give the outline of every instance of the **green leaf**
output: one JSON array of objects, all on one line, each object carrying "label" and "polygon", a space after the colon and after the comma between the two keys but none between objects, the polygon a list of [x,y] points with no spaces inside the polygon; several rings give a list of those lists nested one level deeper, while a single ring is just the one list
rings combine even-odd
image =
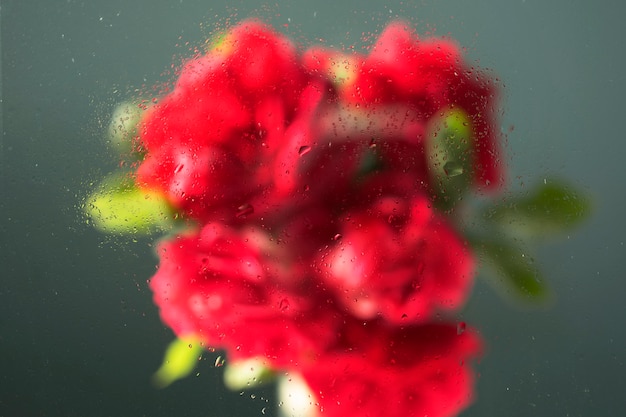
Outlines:
[{"label": "green leaf", "polygon": [[153,383],[159,388],[164,388],[179,379],[185,378],[193,371],[197,364],[203,349],[200,339],[194,336],[179,338],[173,341],[166,350],[162,364],[152,378]]},{"label": "green leaf", "polygon": [[472,183],[474,159],[473,150],[473,131],[471,122],[467,114],[462,109],[451,109],[433,120],[430,124],[428,130],[428,139],[426,149],[430,175],[433,181],[437,198],[436,202],[439,207],[445,210],[453,207],[461,200],[463,195],[468,191]]},{"label": "green leaf", "polygon": [[487,209],[485,215],[486,219],[495,223],[517,237],[543,238],[568,231],[579,224],[589,216],[591,211],[591,204],[590,199],[572,187],[561,182],[548,180],[533,189],[528,195],[511,199],[506,202]]},{"label": "green leaf", "polygon": [[513,242],[505,239],[483,238],[475,238],[470,241],[474,250],[491,274],[498,289],[504,292],[508,296],[518,300],[541,302],[549,299],[549,291],[534,264],[533,256]]},{"label": "green leaf", "polygon": [[83,207],[84,211],[94,226],[105,233],[126,234],[148,234],[171,229],[175,224],[174,220],[175,212],[162,194],[156,191],[144,190],[136,186],[130,175],[114,174],[105,180],[101,186],[87,199]]}]

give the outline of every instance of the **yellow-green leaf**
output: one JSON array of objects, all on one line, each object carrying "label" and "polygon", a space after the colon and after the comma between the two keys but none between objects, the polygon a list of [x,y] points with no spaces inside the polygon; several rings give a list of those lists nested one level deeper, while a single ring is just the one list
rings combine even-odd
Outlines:
[{"label": "yellow-green leaf", "polygon": [[165,353],[162,365],[153,376],[152,380],[155,385],[160,388],[166,387],[177,380],[184,378],[190,374],[196,366],[201,355],[203,349],[199,338],[192,336],[179,338],[170,343]]},{"label": "yellow-green leaf", "polygon": [[140,189],[129,176],[117,174],[108,178],[86,201],[84,205],[84,210],[88,217],[95,227],[106,233],[125,234],[147,234],[170,229],[174,224],[174,211],[165,198],[160,192]]}]

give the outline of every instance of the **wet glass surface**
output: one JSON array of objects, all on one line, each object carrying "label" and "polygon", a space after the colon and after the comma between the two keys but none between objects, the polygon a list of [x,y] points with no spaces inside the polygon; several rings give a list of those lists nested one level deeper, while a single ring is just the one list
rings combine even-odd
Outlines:
[{"label": "wet glass surface", "polygon": [[103,236],[84,222],[80,205],[89,190],[119,163],[102,138],[115,104],[172,78],[181,62],[218,27],[256,15],[306,47],[318,40],[331,47],[363,46],[365,33],[379,33],[390,19],[405,18],[422,34],[430,31],[456,39],[465,47],[469,58],[496,72],[504,84],[502,128],[507,132],[506,152],[511,190],[523,190],[547,177],[566,178],[591,195],[595,209],[591,218],[568,236],[540,247],[536,259],[556,297],[546,308],[534,309],[511,306],[479,278],[461,318],[478,328],[489,349],[478,365],[477,401],[463,416],[615,416],[626,407],[623,391],[626,336],[620,323],[626,312],[624,274],[624,166],[623,99],[625,92],[622,7],[616,1],[595,5],[582,2],[482,1],[477,3],[422,1],[410,6],[392,0],[365,7],[361,2],[281,2],[268,6],[260,2],[207,2],[183,1],[33,2],[6,1],[1,4],[2,98],[0,276],[0,414],[9,416],[214,415],[244,416],[277,415],[273,387],[232,392],[224,389],[219,352],[205,354],[192,376],[159,391],[149,383],[173,334],[161,323],[146,281],[155,272],[154,238],[120,239]]}]

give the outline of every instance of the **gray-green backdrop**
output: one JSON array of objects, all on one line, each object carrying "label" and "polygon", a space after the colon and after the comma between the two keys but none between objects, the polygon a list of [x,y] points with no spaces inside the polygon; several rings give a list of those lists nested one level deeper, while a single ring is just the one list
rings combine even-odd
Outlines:
[{"label": "gray-green backdrop", "polygon": [[142,0],[136,1],[2,0],[1,5],[2,134],[0,148],[0,416],[259,416],[276,414],[271,390],[229,393],[222,388],[220,369],[214,368],[215,355],[206,355],[195,376],[158,392],[148,383],[172,334],[161,325],[145,282],[157,264],[148,240],[108,239],[88,227],[80,217],[80,201],[93,183],[115,167],[116,161],[101,138],[114,104],[173,76],[171,63],[177,63],[210,34],[213,26],[253,15],[260,16],[301,42],[319,39],[332,46],[361,45],[363,33],[377,32],[392,18],[402,17],[413,23],[422,34],[435,28],[438,35],[451,35],[466,46],[469,57],[497,72],[505,84],[503,129],[513,128],[506,144],[513,190],[528,186],[545,175],[569,178],[594,197],[594,218],[566,239],[544,246],[537,257],[557,297],[549,309],[527,310],[509,306],[488,286],[479,282],[463,318],[480,328],[490,348],[478,366],[478,401],[464,416],[620,417],[626,409],[626,333],[624,329],[626,284],[625,207],[626,37],[623,2],[570,0],[390,1],[280,1],[267,4],[255,1]]}]

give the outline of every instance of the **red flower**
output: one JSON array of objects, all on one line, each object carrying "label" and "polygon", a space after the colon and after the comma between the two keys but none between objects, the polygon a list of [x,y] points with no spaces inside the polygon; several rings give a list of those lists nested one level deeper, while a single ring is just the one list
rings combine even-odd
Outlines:
[{"label": "red flower", "polygon": [[380,198],[367,209],[346,214],[341,223],[341,239],[319,258],[320,276],[348,310],[357,317],[364,319],[373,319],[381,316],[389,322],[400,324],[423,322],[430,319],[437,309],[452,310],[461,306],[469,295],[473,279],[474,262],[470,253],[454,231],[430,206],[429,200],[423,194],[407,200],[393,196]]},{"label": "red flower", "polygon": [[[362,113],[369,115],[360,125],[368,127],[369,131],[363,131],[366,140],[382,138],[393,141],[405,141],[419,145],[415,150],[415,155],[423,155],[423,123],[432,117],[452,107],[460,107],[469,115],[474,130],[476,159],[474,184],[483,189],[494,189],[504,182],[499,143],[500,136],[495,122],[498,110],[496,106],[497,90],[493,79],[465,62],[458,46],[450,40],[438,39],[421,40],[404,22],[395,22],[388,25],[374,45],[370,54],[365,57],[360,55],[348,56],[335,51],[321,48],[312,48],[304,54],[303,63],[314,75],[321,76],[334,86],[337,95],[342,102],[360,108]],[[386,121],[385,130],[372,128],[380,125],[381,121]],[[343,128],[355,134],[355,129]],[[394,119],[405,121],[394,123]]]},{"label": "red flower", "polygon": [[178,236],[159,245],[160,267],[150,281],[155,303],[160,307],[162,320],[180,337],[188,335],[200,336],[210,346],[228,349],[231,360],[258,356],[267,358],[274,367],[297,363],[326,348],[334,336],[338,313],[315,288],[306,287],[306,281],[297,284],[281,278],[286,266],[274,262],[271,252],[275,250],[261,231],[238,233],[221,224],[208,224],[199,233]]},{"label": "red flower", "polygon": [[160,266],[150,283],[163,320],[180,336],[191,335],[202,338],[207,345],[225,349],[232,360],[263,356],[272,368],[300,371],[316,394],[325,416],[452,416],[472,401],[472,374],[465,361],[477,355],[481,345],[473,332],[458,334],[454,326],[434,323],[436,312],[457,310],[470,295],[475,263],[463,240],[448,219],[431,207],[433,188],[427,152],[432,119],[457,107],[471,120],[475,185],[491,188],[501,180],[492,82],[464,62],[459,48],[449,40],[421,40],[402,23],[389,24],[368,55],[349,56],[317,47],[300,55],[287,39],[255,21],[246,21],[226,33],[205,55],[187,62],[172,92],[146,112],[139,127],[141,146],[147,152],[137,171],[137,185],[161,191],[180,214],[197,221],[199,229],[159,243]]},{"label": "red flower", "polygon": [[240,206],[250,204],[251,199],[266,192],[272,185],[272,179],[268,174],[268,160],[284,148],[284,131],[294,117],[307,76],[297,57],[295,49],[288,40],[257,22],[249,21],[235,27],[207,55],[189,61],[183,68],[173,91],[146,113],[140,126],[140,143],[147,151],[147,155],[137,172],[137,182],[140,186],[162,190],[173,205],[189,216],[202,221],[235,218]]},{"label": "red flower", "polygon": [[342,346],[318,358],[313,366],[301,370],[304,378],[317,398],[322,416],[329,417],[361,416],[366,417],[384,416],[389,417],[448,417],[455,416],[473,401],[473,373],[467,361],[477,356],[482,348],[479,338],[472,331],[457,332],[457,326],[446,324],[435,324],[391,330],[374,325],[355,328],[357,323],[345,333]]},{"label": "red flower", "polygon": [[217,44],[214,50],[227,56],[226,63],[226,69],[241,95],[255,104],[256,100],[274,94],[286,102],[288,110],[292,111],[291,105],[295,104],[305,76],[300,64],[295,47],[287,38],[278,34],[260,22],[250,20],[237,25],[228,32],[222,41]]}]

